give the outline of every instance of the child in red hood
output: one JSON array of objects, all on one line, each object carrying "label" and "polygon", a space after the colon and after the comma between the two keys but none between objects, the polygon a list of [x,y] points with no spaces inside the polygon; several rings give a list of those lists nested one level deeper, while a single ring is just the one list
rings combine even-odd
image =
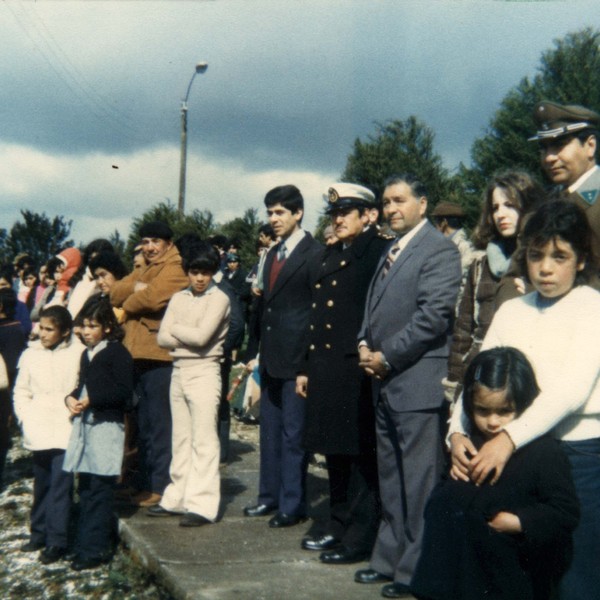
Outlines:
[{"label": "child in red hood", "polygon": [[64,267],[58,280],[57,285],[57,291],[52,303],[56,304],[59,300],[64,303],[68,297],[68,295],[71,290],[69,283],[71,278],[80,267],[82,260],[80,251],[74,247],[70,247],[60,252],[56,257],[63,263]]}]

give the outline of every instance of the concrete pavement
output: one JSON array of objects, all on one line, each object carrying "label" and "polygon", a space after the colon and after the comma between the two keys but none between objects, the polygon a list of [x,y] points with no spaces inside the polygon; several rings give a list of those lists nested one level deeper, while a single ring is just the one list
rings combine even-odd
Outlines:
[{"label": "concrete pavement", "polygon": [[364,600],[380,598],[381,585],[356,584],[353,580],[354,571],[368,567],[368,562],[345,566],[326,566],[318,560],[319,553],[301,550],[300,543],[303,535],[315,526],[312,520],[327,513],[326,470],[312,466],[309,471],[308,489],[311,502],[308,522],[290,528],[270,529],[267,524],[269,517],[247,518],[242,515],[244,506],[255,503],[258,479],[257,427],[236,424],[232,427],[230,464],[222,470],[222,518],[217,524],[195,528],[180,528],[177,517],[158,518],[146,516],[144,510],[122,509],[120,513],[120,536],[142,563],[155,574],[160,583],[177,600],[325,600],[329,599]]}]

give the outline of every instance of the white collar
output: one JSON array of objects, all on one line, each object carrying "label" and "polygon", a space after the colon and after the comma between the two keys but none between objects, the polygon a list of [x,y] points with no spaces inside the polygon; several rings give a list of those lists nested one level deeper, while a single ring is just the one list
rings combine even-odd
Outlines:
[{"label": "white collar", "polygon": [[300,228],[293,233],[285,240],[281,240],[281,246],[285,246],[286,250],[286,255],[288,258],[296,247],[302,240],[306,234],[304,230]]},{"label": "white collar", "polygon": [[401,252],[415,236],[423,227],[427,221],[425,217],[422,221],[408,232],[398,239],[397,244]]},{"label": "white collar", "polygon": [[102,350],[107,347],[108,343],[109,342],[105,339],[104,339],[98,343],[94,348],[90,349],[88,347],[87,351],[89,360],[91,361],[95,355],[99,353]]}]

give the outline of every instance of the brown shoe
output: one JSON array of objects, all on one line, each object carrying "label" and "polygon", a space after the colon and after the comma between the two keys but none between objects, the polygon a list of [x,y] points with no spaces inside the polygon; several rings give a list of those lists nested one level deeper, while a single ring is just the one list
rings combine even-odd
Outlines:
[{"label": "brown shoe", "polygon": [[156,505],[161,501],[162,495],[155,493],[147,491],[142,491],[136,495],[131,498],[131,504],[141,507],[148,507]]}]

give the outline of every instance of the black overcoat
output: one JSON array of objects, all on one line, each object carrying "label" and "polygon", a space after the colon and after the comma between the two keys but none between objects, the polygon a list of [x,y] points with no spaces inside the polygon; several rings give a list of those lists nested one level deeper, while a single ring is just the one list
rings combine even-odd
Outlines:
[{"label": "black overcoat", "polygon": [[[568,461],[555,439],[544,435],[520,449],[511,457],[497,483],[493,486],[486,483],[479,488],[469,482],[447,480],[440,483],[431,494],[425,513],[426,524],[421,556],[411,583],[411,591],[433,600],[539,600],[547,600],[552,596],[551,589],[568,565],[571,551],[571,534],[579,520],[579,507]],[[501,511],[517,514],[521,521],[523,532],[517,535],[495,532],[486,522]]]},{"label": "black overcoat", "polygon": [[359,454],[364,443],[374,447],[374,422],[370,382],[358,365],[357,335],[362,322],[367,289],[382,253],[389,244],[389,238],[383,236],[375,229],[371,228],[358,236],[352,245],[344,249],[341,241],[326,248],[312,271],[312,303],[308,350],[305,368],[308,380],[304,444],[308,450],[325,454]]},{"label": "black overcoat", "polygon": [[272,265],[280,246],[276,244],[268,253],[265,262],[263,277],[262,311],[260,329],[260,369],[261,375],[266,372],[272,378],[288,380],[295,380],[303,360],[307,343],[308,330],[311,308],[310,266],[323,247],[307,231],[304,236],[288,257],[271,289],[269,284]]}]

